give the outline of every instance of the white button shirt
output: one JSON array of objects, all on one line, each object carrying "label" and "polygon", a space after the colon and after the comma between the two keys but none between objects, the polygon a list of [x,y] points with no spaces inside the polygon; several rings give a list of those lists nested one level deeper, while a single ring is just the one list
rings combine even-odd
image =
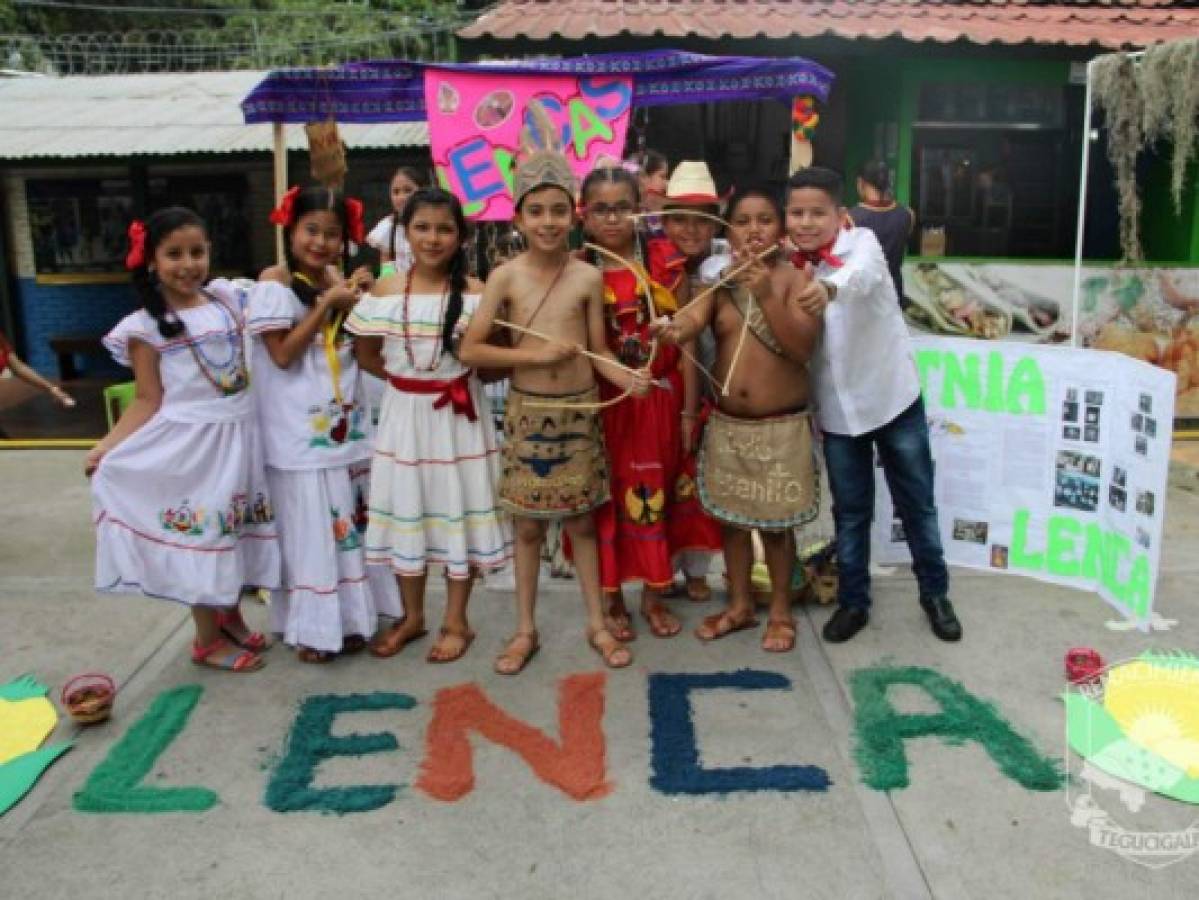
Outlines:
[{"label": "white button shirt", "polygon": [[874,232],[860,227],[841,231],[831,252],[844,262],[840,269],[823,262],[815,269],[818,278],[836,286],[836,297],[825,310],[823,338],[809,364],[817,403],[817,419],[824,432],[858,437],[889,423],[918,399],[920,388],[907,330],[883,252]]}]

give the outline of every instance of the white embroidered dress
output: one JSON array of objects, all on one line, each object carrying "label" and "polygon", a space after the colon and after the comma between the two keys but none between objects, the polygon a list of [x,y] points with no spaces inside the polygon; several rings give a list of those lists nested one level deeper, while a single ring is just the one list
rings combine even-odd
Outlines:
[{"label": "white embroidered dress", "polygon": [[160,408],[149,421],[105,455],[91,481],[97,548],[95,587],[102,592],[138,593],[193,605],[232,607],[245,585],[277,587],[281,561],[251,391],[225,395],[204,373],[220,379],[244,367],[243,333],[247,294],[225,280],[210,282],[206,290],[219,300],[178,312],[186,332],[170,339],[161,336],[156,320],[143,310],[128,315],[102,341],[118,362],[130,367],[130,344],[138,341],[156,350],[163,395]]},{"label": "white embroidered dress", "polygon": [[[511,520],[497,506],[495,488],[499,473],[497,437],[482,383],[472,373],[466,384],[476,417],[473,422],[447,402],[437,408],[439,394],[404,391],[389,384],[384,397],[372,461],[369,523],[366,536],[368,564],[389,567],[399,575],[421,575],[429,564],[443,566],[449,578],[467,579],[472,569],[491,570],[505,567],[513,555]],[[383,338],[384,364],[389,375],[416,380],[450,382],[469,372],[452,353],[442,353],[443,297],[432,294],[411,295],[407,330],[411,340],[412,363],[405,349],[404,296],[366,297],[356,305],[347,322],[347,329],[360,336]],[[463,312],[454,331],[458,341],[479,303],[479,295],[464,295]]]},{"label": "white embroidered dress", "polygon": [[369,482],[370,418],[362,399],[361,377],[346,335],[336,342],[340,404],[336,396],[323,331],[286,370],[276,366],[260,337],[270,331],[287,331],[310,313],[290,289],[276,282],[259,282],[252,291],[248,327],[254,337],[251,371],[266,454],[267,475],[275,505],[283,563],[281,588],[272,593],[271,626],[288,644],[326,652],[340,652],[344,636],[357,635],[369,639],[377,629],[377,614],[400,615],[397,589],[390,579],[371,580],[366,569],[363,550]]}]

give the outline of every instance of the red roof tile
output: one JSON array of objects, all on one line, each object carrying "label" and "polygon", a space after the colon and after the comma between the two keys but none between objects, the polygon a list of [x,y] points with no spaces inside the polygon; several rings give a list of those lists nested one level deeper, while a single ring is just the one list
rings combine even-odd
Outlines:
[{"label": "red roof tile", "polygon": [[603,38],[625,35],[671,38],[785,38],[831,35],[848,39],[897,37],[912,41],[1057,44],[1114,48],[1144,45],[1199,35],[1199,9],[1194,0],[910,0],[566,0],[502,0],[459,33],[461,37],[529,40]]}]

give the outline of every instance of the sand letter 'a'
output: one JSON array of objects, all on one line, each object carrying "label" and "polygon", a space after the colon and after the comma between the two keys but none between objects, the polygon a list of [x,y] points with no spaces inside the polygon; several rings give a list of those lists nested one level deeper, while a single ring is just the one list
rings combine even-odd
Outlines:
[{"label": "sand letter 'a'", "polygon": [[[855,757],[865,784],[877,790],[886,791],[909,787],[909,766],[905,742],[918,737],[935,736],[951,746],[972,742],[981,745],[1002,773],[1028,790],[1051,791],[1063,786],[1063,776],[1056,761],[1040,754],[1030,741],[1015,731],[994,706],[974,696],[963,685],[929,668],[909,666],[897,667],[878,666],[855,670],[849,678],[855,710]],[[897,711],[886,694],[893,685],[908,685],[921,689],[938,703],[942,711],[931,714],[904,714]]]}]

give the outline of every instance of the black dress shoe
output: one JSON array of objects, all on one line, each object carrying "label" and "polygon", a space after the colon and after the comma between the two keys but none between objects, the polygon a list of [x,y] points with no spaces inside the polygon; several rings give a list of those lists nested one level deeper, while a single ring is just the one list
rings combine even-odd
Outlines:
[{"label": "black dress shoe", "polygon": [[962,636],[962,627],[948,598],[944,596],[920,597],[920,604],[928,616],[932,630],[937,637],[944,641],[959,641]]},{"label": "black dress shoe", "polygon": [[825,640],[832,643],[841,643],[849,640],[869,622],[869,614],[867,610],[859,608],[853,608],[839,607],[825,625],[822,632]]}]

